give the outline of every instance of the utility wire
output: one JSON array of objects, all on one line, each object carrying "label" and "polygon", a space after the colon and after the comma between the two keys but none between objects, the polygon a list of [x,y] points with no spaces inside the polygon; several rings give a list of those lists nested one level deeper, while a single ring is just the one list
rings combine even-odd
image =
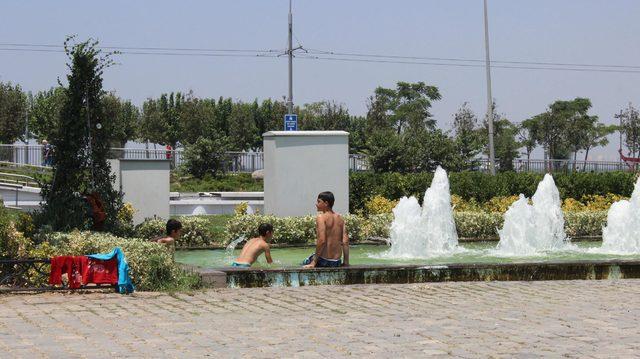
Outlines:
[{"label": "utility wire", "polygon": [[[346,62],[415,65],[477,68],[485,66],[480,64],[484,60],[457,58],[427,57],[338,52],[314,49],[304,49],[309,53],[297,55],[297,58],[309,60]],[[125,55],[143,55],[210,57],[253,58],[275,58],[282,54],[282,50],[217,49],[197,48],[144,47],[99,46],[104,49],[116,50]],[[622,65],[606,65],[545,62],[521,61],[493,61],[491,68],[584,72],[621,73],[627,73],[631,74],[640,73],[640,66]],[[0,43],[0,51],[33,52],[64,53],[63,46],[50,44]]]}]

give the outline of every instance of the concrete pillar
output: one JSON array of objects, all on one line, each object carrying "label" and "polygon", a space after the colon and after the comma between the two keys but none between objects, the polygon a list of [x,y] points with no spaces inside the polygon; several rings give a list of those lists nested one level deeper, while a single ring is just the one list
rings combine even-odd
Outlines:
[{"label": "concrete pillar", "polygon": [[316,213],[315,204],[318,193],[325,191],[330,191],[334,193],[336,199],[334,209],[337,213],[348,214],[349,195],[348,133],[343,131],[273,131],[263,134],[264,146],[264,210],[266,214],[272,214],[278,216],[300,216]]}]

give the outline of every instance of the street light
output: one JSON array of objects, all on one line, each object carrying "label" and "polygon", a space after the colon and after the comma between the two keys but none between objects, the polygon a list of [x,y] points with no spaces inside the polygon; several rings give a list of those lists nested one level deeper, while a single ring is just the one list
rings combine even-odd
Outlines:
[{"label": "street light", "polygon": [[489,151],[490,173],[495,176],[495,165],[494,142],[493,113],[493,102],[491,84],[490,56],[489,45],[488,19],[487,8],[487,0],[484,0],[484,19],[485,41],[485,60],[486,70],[487,92],[488,102],[487,117],[489,137]]}]

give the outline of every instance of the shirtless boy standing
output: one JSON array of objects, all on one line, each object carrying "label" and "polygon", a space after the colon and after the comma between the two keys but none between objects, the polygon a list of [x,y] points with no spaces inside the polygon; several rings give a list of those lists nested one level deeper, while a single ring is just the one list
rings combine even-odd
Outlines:
[{"label": "shirtless boy standing", "polygon": [[[316,203],[316,209],[322,213],[318,215],[316,220],[317,240],[316,249],[315,253],[303,261],[304,268],[323,267],[336,267],[349,265],[349,240],[344,220],[340,215],[334,212],[332,208],[334,204],[335,200],[334,196],[332,192],[323,192],[318,195]],[[342,257],[344,262],[340,261]]]},{"label": "shirtless boy standing", "polygon": [[272,238],[273,232],[273,226],[267,223],[263,223],[258,226],[259,237],[253,238],[251,239],[244,245],[240,255],[232,264],[233,267],[249,268],[256,261],[260,254],[264,252],[266,257],[267,263],[271,264],[273,261],[270,254],[270,247],[267,242]]}]

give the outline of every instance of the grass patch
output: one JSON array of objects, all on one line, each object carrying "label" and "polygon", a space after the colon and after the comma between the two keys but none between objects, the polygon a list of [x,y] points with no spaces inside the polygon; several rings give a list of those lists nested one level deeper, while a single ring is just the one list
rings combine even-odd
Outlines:
[{"label": "grass patch", "polygon": [[263,191],[263,180],[255,180],[251,178],[251,174],[246,173],[230,174],[215,178],[210,176],[206,176],[200,179],[178,172],[171,172],[170,190],[174,192],[259,192]]}]

